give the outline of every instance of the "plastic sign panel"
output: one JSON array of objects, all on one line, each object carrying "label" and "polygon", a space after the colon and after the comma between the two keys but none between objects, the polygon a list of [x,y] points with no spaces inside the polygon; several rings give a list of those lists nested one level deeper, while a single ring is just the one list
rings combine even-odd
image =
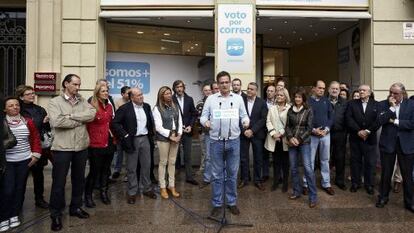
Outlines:
[{"label": "plastic sign panel", "polygon": [[217,120],[218,119],[238,119],[239,117],[239,109],[217,109],[213,110],[213,119]]},{"label": "plastic sign panel", "polygon": [[231,73],[254,73],[254,66],[255,62],[254,53],[254,45],[253,41],[255,36],[254,30],[253,5],[247,4],[218,4],[218,10],[217,21],[218,27],[216,28],[217,40],[217,72],[224,70]]},{"label": "plastic sign panel", "polygon": [[110,91],[108,92],[112,95],[119,95],[123,86],[128,86],[132,88],[136,87],[140,89],[144,94],[148,94],[150,90],[150,64],[145,62],[134,62],[112,61],[106,61],[106,78],[109,82],[110,86]]},{"label": "plastic sign panel", "polygon": [[327,7],[327,6],[334,7],[338,7],[336,6],[343,7],[343,6],[350,7],[358,7],[358,8],[362,7],[366,8],[369,7],[369,0],[256,0],[256,5],[281,6],[287,6],[285,5],[294,6],[320,6]]}]

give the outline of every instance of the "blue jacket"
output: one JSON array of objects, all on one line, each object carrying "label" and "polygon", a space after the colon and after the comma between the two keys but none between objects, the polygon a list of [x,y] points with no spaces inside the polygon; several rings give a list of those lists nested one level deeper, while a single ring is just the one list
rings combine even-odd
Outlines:
[{"label": "blue jacket", "polygon": [[396,113],[391,111],[389,105],[388,100],[381,101],[379,105],[380,112],[378,119],[379,122],[382,126],[382,130],[380,138],[379,145],[380,150],[386,153],[395,153],[396,151],[397,138],[399,138],[402,151],[405,154],[414,154],[414,101],[409,99],[404,99],[400,106],[399,115],[399,122],[398,126],[390,122],[390,119],[396,119]]},{"label": "blue jacket", "polygon": [[334,114],[331,102],[330,103],[329,99],[323,96],[319,100],[319,101],[316,100],[312,97],[309,98],[308,102],[311,107],[313,111],[313,120],[312,127],[315,128],[327,128],[331,129],[333,125],[334,121]]}]

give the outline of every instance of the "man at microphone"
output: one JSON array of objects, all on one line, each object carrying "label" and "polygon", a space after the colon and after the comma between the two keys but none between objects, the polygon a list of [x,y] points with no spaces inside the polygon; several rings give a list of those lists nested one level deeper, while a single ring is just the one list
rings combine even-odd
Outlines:
[{"label": "man at microphone", "polygon": [[[212,173],[212,202],[213,208],[209,217],[213,219],[219,219],[222,213],[223,199],[223,191],[226,199],[226,204],[232,214],[239,216],[240,212],[237,206],[237,177],[240,160],[240,129],[239,124],[242,123],[243,128],[247,128],[250,122],[241,96],[230,92],[231,78],[229,72],[222,71],[215,76],[219,86],[219,92],[209,96],[205,102],[200,121],[203,126],[210,129],[210,146]],[[223,169],[225,165],[226,172],[226,188],[223,187],[224,177]]]}]

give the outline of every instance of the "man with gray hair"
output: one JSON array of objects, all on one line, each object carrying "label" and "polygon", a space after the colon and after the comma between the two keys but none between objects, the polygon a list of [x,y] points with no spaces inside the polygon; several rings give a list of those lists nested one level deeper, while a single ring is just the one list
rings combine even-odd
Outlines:
[{"label": "man with gray hair", "polygon": [[404,205],[406,209],[414,213],[413,192],[413,182],[412,178],[414,162],[414,101],[408,99],[404,85],[401,83],[395,83],[390,87],[388,99],[380,102],[379,107],[380,111],[378,121],[382,126],[382,130],[379,145],[381,156],[381,164],[382,170],[378,200],[375,207],[382,208],[388,203],[392,175],[396,157],[397,157],[403,179],[404,199]]},{"label": "man with gray hair", "polygon": [[364,183],[367,194],[373,195],[374,191],[373,187],[375,183],[375,172],[377,156],[376,151],[377,139],[376,132],[380,126],[377,122],[378,110],[378,103],[371,97],[372,93],[371,89],[369,85],[360,85],[359,89],[360,99],[356,99],[349,101],[346,113],[346,120],[349,132],[349,138],[351,150],[351,179],[352,185],[350,189],[351,192],[357,192],[361,185],[362,181],[361,173],[364,172]]},{"label": "man with gray hair", "polygon": [[345,158],[347,135],[345,121],[345,113],[347,106],[347,101],[344,99],[339,97],[340,89],[340,83],[336,81],[332,81],[329,86],[328,92],[329,94],[329,100],[332,106],[334,114],[334,122],[331,128],[331,162],[333,159],[336,173],[335,180],[335,185],[344,190],[346,189],[345,180]]}]

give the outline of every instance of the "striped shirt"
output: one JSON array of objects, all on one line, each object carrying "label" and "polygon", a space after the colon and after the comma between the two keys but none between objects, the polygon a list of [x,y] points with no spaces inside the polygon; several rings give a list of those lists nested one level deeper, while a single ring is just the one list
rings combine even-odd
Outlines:
[{"label": "striped shirt", "polygon": [[22,123],[19,124],[14,126],[15,125],[9,125],[10,128],[12,132],[15,136],[17,140],[17,144],[15,147],[6,150],[6,158],[7,162],[17,162],[29,159],[31,158],[31,149],[29,141],[30,132],[26,124]]}]

